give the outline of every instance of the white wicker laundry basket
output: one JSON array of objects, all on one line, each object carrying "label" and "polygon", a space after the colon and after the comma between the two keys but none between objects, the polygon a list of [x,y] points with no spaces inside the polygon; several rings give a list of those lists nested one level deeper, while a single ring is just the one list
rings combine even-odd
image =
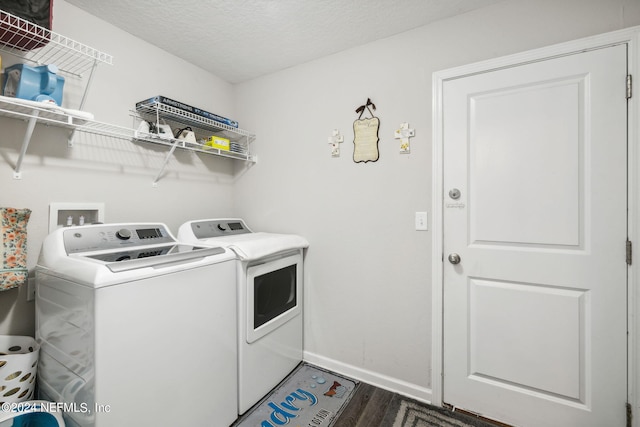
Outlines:
[{"label": "white wicker laundry basket", "polygon": [[26,336],[8,336],[0,335],[0,403],[10,403],[21,402],[33,399],[35,384],[39,351],[39,346],[33,338]]}]

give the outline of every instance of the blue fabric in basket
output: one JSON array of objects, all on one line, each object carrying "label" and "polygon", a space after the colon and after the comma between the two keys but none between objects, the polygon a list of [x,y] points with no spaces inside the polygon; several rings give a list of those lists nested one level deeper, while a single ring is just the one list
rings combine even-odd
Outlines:
[{"label": "blue fabric in basket", "polygon": [[22,414],[16,417],[13,421],[13,427],[59,427],[60,425],[56,419],[52,414],[45,412],[35,412],[33,413],[28,413]]}]

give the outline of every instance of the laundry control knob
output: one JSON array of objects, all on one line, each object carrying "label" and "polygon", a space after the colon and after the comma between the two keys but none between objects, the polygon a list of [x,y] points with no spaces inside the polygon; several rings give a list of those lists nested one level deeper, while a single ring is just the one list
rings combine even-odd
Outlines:
[{"label": "laundry control knob", "polygon": [[222,224],[217,224],[217,228],[221,231],[226,231],[226,229],[223,225],[222,227]]},{"label": "laundry control knob", "polygon": [[130,230],[124,228],[119,230],[116,233],[116,237],[122,240],[126,240],[130,239],[131,235],[131,234]]}]

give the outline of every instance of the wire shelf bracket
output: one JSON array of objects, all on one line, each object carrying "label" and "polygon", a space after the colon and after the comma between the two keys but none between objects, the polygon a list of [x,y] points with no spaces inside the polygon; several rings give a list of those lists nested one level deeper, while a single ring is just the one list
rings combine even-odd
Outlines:
[{"label": "wire shelf bracket", "polygon": [[185,150],[255,163],[258,157],[250,152],[250,145],[256,138],[255,134],[191,113],[170,106],[157,104],[139,106],[132,114],[135,121],[148,120],[157,122],[166,121],[173,126],[190,126],[199,137],[214,134],[228,138],[233,144],[233,149],[225,150],[208,146],[201,142],[192,143],[174,138],[163,138],[136,130],[94,121],[92,115],[81,111],[85,104],[89,87],[99,64],[114,65],[112,56],[4,11],[0,8],[0,52],[7,53],[37,65],[55,64],[61,72],[77,78],[87,78],[78,111],[8,97],[0,96],[0,116],[24,120],[27,125],[19,156],[16,162],[13,175],[14,179],[22,179],[22,164],[27,152],[36,124],[41,123],[69,129],[68,146],[72,148],[74,137],[78,131],[134,141],[164,145],[170,148],[152,184],[156,188],[176,148]]},{"label": "wire shelf bracket", "polygon": [[[26,61],[38,65],[55,64],[61,72],[76,78],[87,77],[79,107],[80,111],[84,106],[88,92],[97,66],[102,63],[113,65],[113,56],[100,51],[0,9],[0,52],[7,53]],[[35,106],[31,108],[19,103],[2,100],[0,104],[0,115],[26,119],[28,122],[19,157],[13,174],[15,179],[22,179],[21,167],[37,122],[51,123],[72,128],[68,140],[68,145],[72,147],[77,123],[74,117],[61,112]]]}]

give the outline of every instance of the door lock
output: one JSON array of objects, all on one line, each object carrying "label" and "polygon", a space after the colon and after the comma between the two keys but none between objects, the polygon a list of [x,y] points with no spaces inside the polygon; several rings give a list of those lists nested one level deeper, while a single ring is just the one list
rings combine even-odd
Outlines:
[{"label": "door lock", "polygon": [[456,253],[451,253],[450,255],[449,253],[448,259],[451,264],[459,264],[461,260],[461,257]]}]

